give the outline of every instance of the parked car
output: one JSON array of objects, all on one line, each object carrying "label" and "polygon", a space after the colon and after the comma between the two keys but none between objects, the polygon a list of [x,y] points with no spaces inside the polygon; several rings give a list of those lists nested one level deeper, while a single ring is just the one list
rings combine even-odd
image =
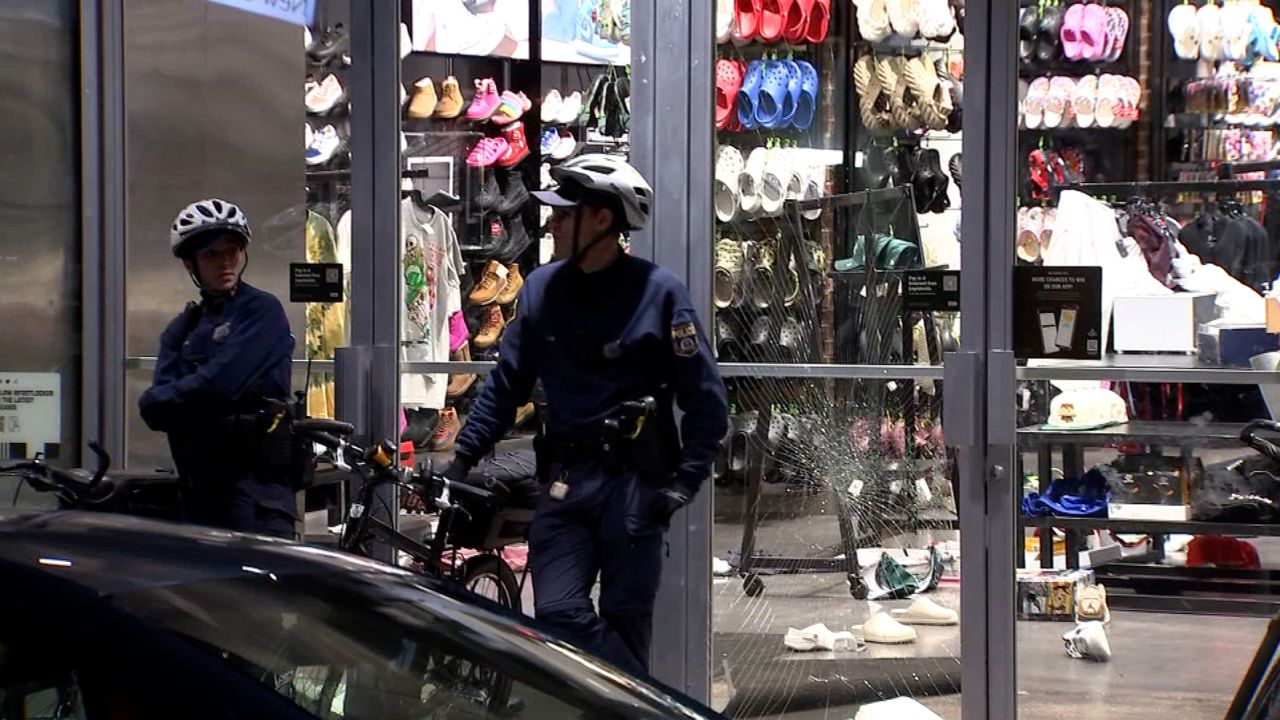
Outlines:
[{"label": "parked car", "polygon": [[723,717],[655,681],[632,677],[554,637],[537,624],[448,585],[383,564],[319,547],[105,513],[52,512],[0,515],[0,720],[39,718],[131,719],[168,718],[344,718],[385,720],[435,718],[716,718]]}]

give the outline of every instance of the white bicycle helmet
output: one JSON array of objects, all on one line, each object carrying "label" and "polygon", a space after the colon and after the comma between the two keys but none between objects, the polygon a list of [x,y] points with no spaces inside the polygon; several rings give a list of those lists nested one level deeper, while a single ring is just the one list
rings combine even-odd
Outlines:
[{"label": "white bicycle helmet", "polygon": [[233,233],[242,237],[245,245],[250,244],[251,232],[246,215],[237,205],[217,198],[211,198],[192,203],[182,210],[175,219],[171,227],[170,241],[173,254],[182,259],[203,248],[197,246],[201,239],[213,239],[209,231],[223,231]]},{"label": "white bicycle helmet", "polygon": [[583,154],[551,169],[551,178],[560,185],[548,191],[538,191],[533,194],[545,204],[556,206],[574,206],[583,200],[582,195],[610,196],[618,201],[625,215],[626,226],[631,230],[640,230],[647,224],[652,202],[653,192],[648,182],[634,167],[618,156],[602,154]]}]

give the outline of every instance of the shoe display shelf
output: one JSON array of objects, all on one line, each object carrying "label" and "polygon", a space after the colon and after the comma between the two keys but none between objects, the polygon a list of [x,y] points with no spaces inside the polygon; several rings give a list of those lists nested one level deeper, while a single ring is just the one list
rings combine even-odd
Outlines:
[{"label": "shoe display shelf", "polygon": [[[1110,607],[1140,611],[1270,616],[1280,609],[1280,571],[1203,567],[1179,567],[1166,564],[1165,541],[1170,534],[1217,535],[1236,537],[1280,536],[1280,523],[1113,519],[1104,517],[1027,517],[1018,515],[1019,538],[1024,528],[1035,528],[1042,548],[1051,547],[1054,529],[1065,532],[1067,569],[1080,568],[1079,552],[1088,533],[1095,530],[1146,535],[1151,539],[1149,552],[1094,566],[1094,571],[1107,588]],[[1085,448],[1109,448],[1124,444],[1146,445],[1151,452],[1172,451],[1189,460],[1200,451],[1214,449],[1244,449],[1239,437],[1244,424],[1135,421],[1097,430],[1047,430],[1038,424],[1018,429],[1019,465],[1025,452],[1034,456],[1041,492],[1045,492],[1056,466],[1068,477],[1079,477],[1086,469]],[[1053,568],[1052,553],[1040,553],[1040,567]],[[1171,381],[1169,371],[1161,369],[1161,382]],[[1061,465],[1055,463],[1054,453],[1059,453]],[[1211,377],[1198,373],[1201,382]],[[1016,477],[1024,476],[1020,466]],[[1053,377],[1064,379],[1059,371]]]}]

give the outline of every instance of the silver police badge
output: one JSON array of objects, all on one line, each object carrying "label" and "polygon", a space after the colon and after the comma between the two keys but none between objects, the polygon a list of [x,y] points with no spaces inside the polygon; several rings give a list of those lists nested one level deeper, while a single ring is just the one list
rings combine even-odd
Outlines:
[{"label": "silver police badge", "polygon": [[699,346],[697,331],[693,321],[672,325],[671,335],[675,354],[683,357],[690,357],[697,354]]}]

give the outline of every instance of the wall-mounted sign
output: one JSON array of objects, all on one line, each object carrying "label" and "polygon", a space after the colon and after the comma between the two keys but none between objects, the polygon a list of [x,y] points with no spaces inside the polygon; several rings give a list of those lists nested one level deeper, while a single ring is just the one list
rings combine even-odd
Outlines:
[{"label": "wall-mounted sign", "polygon": [[337,303],[343,301],[344,282],[343,277],[343,266],[338,263],[290,263],[290,301],[306,303]]},{"label": "wall-mounted sign", "polygon": [[958,311],[960,307],[960,272],[949,270],[906,271],[903,276],[904,310],[933,311]]},{"label": "wall-mounted sign", "polygon": [[300,25],[310,25],[314,16],[316,0],[208,0],[214,3]]},{"label": "wall-mounted sign", "polygon": [[61,437],[61,376],[56,373],[0,373],[0,458],[31,458],[41,452],[55,457]]},{"label": "wall-mounted sign", "polygon": [[546,61],[608,65],[629,65],[631,60],[630,37],[630,0],[541,0],[541,21],[542,59]]}]

